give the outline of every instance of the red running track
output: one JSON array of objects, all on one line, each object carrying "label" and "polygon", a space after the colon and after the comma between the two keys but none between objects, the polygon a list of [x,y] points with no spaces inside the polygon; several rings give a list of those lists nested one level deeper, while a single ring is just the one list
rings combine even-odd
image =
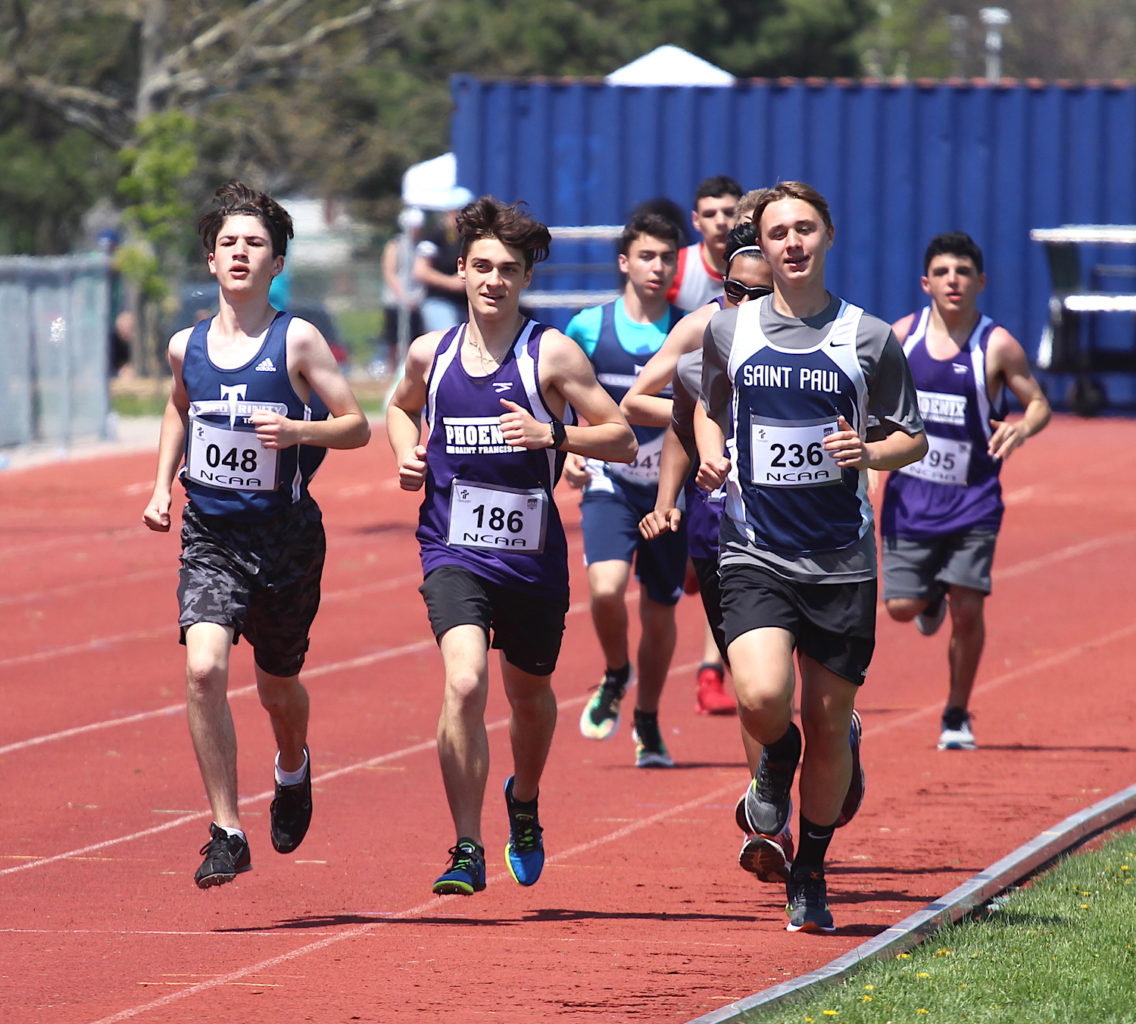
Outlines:
[{"label": "red running track", "polygon": [[[140,523],[154,461],[151,453],[62,462],[0,474],[0,673],[4,840],[0,855],[0,998],[5,1020],[26,1024],[247,1021],[270,1022],[686,1021],[826,963],[941,895],[1052,824],[1135,781],[1131,648],[1136,635],[1131,576],[1136,566],[1136,426],[1127,421],[1060,418],[1013,457],[1005,475],[1009,508],[988,609],[989,640],[974,704],[979,752],[943,754],[934,749],[945,683],[946,631],[930,640],[881,616],[876,658],[861,700],[868,795],[860,815],[833,843],[829,890],[839,931],[831,937],[785,933],[782,893],[739,870],[733,804],[746,782],[736,721],[693,712],[693,677],[702,635],[696,598],[681,604],[679,650],[661,712],[668,743],[679,764],[673,771],[636,770],[628,727],[603,744],[581,738],[575,721],[601,669],[579,570],[557,689],[562,717],[541,797],[549,860],[543,880],[530,890],[512,884],[501,862],[507,827],[499,789],[509,771],[504,699],[495,685],[488,710],[493,757],[486,815],[490,887],[471,899],[430,895],[452,837],[433,747],[441,672],[419,595],[414,496],[398,492],[382,434],[361,452],[332,453],[314,489],[324,509],[331,548],[309,666],[316,809],[311,834],[294,856],[275,855],[266,836],[273,746],[266,718],[256,702],[247,646],[236,651],[231,691],[240,742],[241,795],[256,870],[221,888],[200,892],[191,882],[209,820],[185,727],[175,601],[177,537],[150,534]],[[580,563],[575,497],[562,493],[576,568]]]}]

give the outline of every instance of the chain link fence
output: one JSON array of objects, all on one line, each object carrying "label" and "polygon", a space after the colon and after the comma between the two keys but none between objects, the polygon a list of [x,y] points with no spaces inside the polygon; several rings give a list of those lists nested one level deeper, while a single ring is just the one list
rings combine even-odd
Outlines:
[{"label": "chain link fence", "polygon": [[106,437],[110,405],[108,381],[110,322],[109,260],[99,253],[78,256],[44,257],[0,257],[0,427],[0,450],[33,443],[53,444],[63,448],[75,441]]}]

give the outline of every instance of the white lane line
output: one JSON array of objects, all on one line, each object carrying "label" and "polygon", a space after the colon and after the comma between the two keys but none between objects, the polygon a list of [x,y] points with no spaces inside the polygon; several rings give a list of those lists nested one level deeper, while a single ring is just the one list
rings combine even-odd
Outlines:
[{"label": "white lane line", "polygon": [[[137,723],[155,718],[185,713],[184,701],[128,716],[109,719],[19,741],[0,747],[0,755],[20,752],[32,747],[110,728]],[[436,646],[433,638],[394,648],[388,648],[365,655],[304,670],[303,679],[308,680],[333,673],[362,667],[393,658],[416,653]],[[231,698],[254,695],[256,691],[255,683],[228,691]],[[101,643],[88,646],[103,646]]]},{"label": "white lane line", "polygon": [[[116,837],[73,850],[45,857],[33,859],[11,867],[0,869],[0,877],[38,868],[63,860],[77,859],[113,846],[161,833],[188,823],[209,819],[210,812],[204,811],[184,814],[165,823],[122,836]],[[436,749],[436,739],[431,739],[337,769],[319,772],[320,785],[338,778],[417,754]],[[589,699],[589,693],[557,701],[558,710],[563,711],[582,704]],[[274,795],[272,789],[257,794],[240,798],[239,806],[261,803]],[[487,731],[493,732],[508,728],[509,718],[505,717],[486,724]],[[696,667],[696,663],[672,667],[671,673],[687,672]]]},{"label": "white lane line", "polygon": [[[46,661],[55,658],[87,653],[112,645],[152,639],[158,636],[167,635],[178,629],[175,622],[160,627],[94,638],[84,643],[50,647],[37,652],[0,659],[0,669],[26,664]],[[390,578],[338,589],[324,593],[321,597],[321,604],[356,599],[359,595],[391,590],[415,584],[421,579],[420,573]],[[309,669],[304,675],[311,674]]]}]

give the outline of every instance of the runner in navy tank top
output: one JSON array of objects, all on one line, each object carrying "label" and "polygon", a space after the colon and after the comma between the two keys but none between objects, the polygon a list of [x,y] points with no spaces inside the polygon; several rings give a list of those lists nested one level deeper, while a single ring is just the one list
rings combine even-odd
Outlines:
[{"label": "runner in navy tank top", "polygon": [[[705,335],[701,396],[707,415],[696,422],[700,486],[728,488],[720,544],[723,624],[746,742],[763,748],[757,769],[734,813],[748,834],[742,855],[762,881],[785,881],[790,931],[833,931],[823,867],[834,830],[854,813],[860,731],[853,704],[875,649],[876,558],[871,506],[866,497],[868,468],[896,470],[927,451],[913,386],[901,348],[887,325],[830,293],[825,288],[825,257],[836,235],[825,199],[812,187],[799,182],[782,182],[760,194],[753,218],[773,279],[773,294],[715,315]],[[801,754],[798,843],[791,866],[778,838],[790,821],[792,788]],[[805,740],[793,720],[797,670],[801,681],[799,700]],[[877,441],[867,431],[872,416],[892,430]]]},{"label": "runner in navy tank top", "polygon": [[[921,284],[932,304],[898,321],[893,328],[903,344],[916,386],[930,446],[927,456],[887,478],[881,518],[885,605],[892,618],[906,623],[914,619],[921,634],[935,633],[950,610],[951,619],[948,696],[940,724],[938,748],[945,750],[976,750],[969,705],[985,639],[984,602],[991,589],[991,568],[1004,510],[999,476],[1003,462],[1028,438],[1043,428],[1051,415],[1049,405],[1031,371],[1024,350],[1010,333],[977,310],[978,297],[986,284],[981,250],[969,235],[953,232],[935,236],[926,250]],[[1023,406],[1024,416],[1012,422],[1006,419],[1006,391]]]},{"label": "runner in navy tank top", "polygon": [[[755,230],[749,218],[753,208],[743,201],[739,208],[740,223],[731,230],[726,245],[726,276],[723,295],[683,318],[669,334],[663,346],[638,375],[620,406],[632,425],[665,426],[673,436],[664,441],[658,491],[654,510],[640,522],[640,531],[650,539],[685,522],[690,562],[707,617],[703,640],[703,652],[696,676],[696,712],[704,714],[733,714],[736,704],[731,687],[725,687],[725,646],[722,631],[717,569],[718,543],[724,488],[710,495],[695,484],[691,470],[696,455],[693,437],[693,407],[700,391],[702,338],[715,311],[739,305],[772,290],[769,269],[755,241]],[[674,401],[663,390],[673,387]],[[680,490],[686,505],[678,505]]]},{"label": "runner in navy tank top", "polygon": [[[584,490],[581,507],[591,615],[605,666],[599,685],[579,718],[580,733],[589,739],[604,740],[615,734],[620,720],[620,705],[632,678],[627,590],[633,565],[640,587],[639,609],[640,635],[635,658],[638,684],[635,696],[633,740],[636,767],[654,768],[674,766],[658,721],[659,703],[676,642],[675,607],[683,592],[687,558],[685,526],[649,541],[639,533],[638,522],[655,504],[664,427],[635,426],[640,452],[631,465],[571,459],[566,470],[566,480]],[[665,297],[675,269],[679,229],[666,217],[650,211],[633,214],[619,237],[618,265],[625,282],[620,295],[613,302],[579,311],[568,324],[565,332],[589,355],[600,384],[618,403],[682,315]]]},{"label": "runner in navy tank top", "polygon": [[[460,211],[456,222],[463,246],[457,270],[465,282],[469,321],[450,329],[423,334],[410,345],[403,376],[387,408],[387,431],[403,490],[425,490],[418,530],[424,576],[421,590],[443,661],[445,689],[438,729],[438,752],[456,837],[446,870],[433,882],[434,893],[468,895],[485,889],[486,869],[481,814],[488,774],[488,738],[484,722],[490,646],[500,651],[501,675],[510,705],[513,769],[503,785],[510,830],[504,860],[514,880],[525,887],[538,881],[545,860],[537,797],[555,726],[557,705],[551,686],[568,608],[568,572],[565,540],[552,493],[566,453],[630,463],[638,451],[633,432],[595,377],[586,356],[562,333],[526,319],[519,311],[520,296],[531,280],[533,264],[547,257],[551,235],[521,207],[483,196]],[[588,425],[576,424],[576,411]]]},{"label": "runner in navy tank top", "polygon": [[310,758],[306,742],[310,699],[299,678],[319,600],[325,545],[321,513],[307,488],[327,449],[365,446],[371,430],[321,333],[311,324],[271,308],[268,297],[272,279],[282,271],[292,220],[273,199],[238,182],[230,182],[215,192],[215,209],[200,220],[199,229],[209,267],[219,284],[219,314],[173,335],[167,350],[174,383],[163,419],[154,489],[142,518],[151,531],[170,531],[173,480],[179,476],[188,496],[183,512],[178,598],[181,635],[187,651],[187,721],[214,819],[194,881],[201,889],[225,883],[252,867],[248,841],[241,827],[237,798],[236,745],[227,697],[230,649],[243,634],[254,649],[257,688],[276,737],[275,794],[269,810],[269,834],[277,852],[292,853],[304,839],[312,814]]}]

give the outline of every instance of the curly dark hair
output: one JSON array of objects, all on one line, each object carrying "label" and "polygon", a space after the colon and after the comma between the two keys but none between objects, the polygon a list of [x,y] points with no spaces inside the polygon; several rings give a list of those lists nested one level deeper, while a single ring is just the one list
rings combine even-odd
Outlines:
[{"label": "curly dark hair", "polygon": [[293,223],[291,217],[277,202],[264,192],[257,191],[237,180],[230,180],[216,190],[213,197],[215,209],[201,217],[198,223],[198,232],[207,254],[214,251],[217,237],[226,218],[238,214],[247,214],[259,217],[269,234],[272,244],[274,257],[286,255],[288,240],[294,237]]},{"label": "curly dark hair", "polygon": [[482,239],[495,239],[523,253],[526,270],[548,258],[551,241],[551,235],[546,225],[536,220],[527,211],[527,205],[523,201],[507,204],[486,194],[471,202],[459,211],[456,221],[457,230],[462,239],[461,257],[465,258],[472,243]]}]

